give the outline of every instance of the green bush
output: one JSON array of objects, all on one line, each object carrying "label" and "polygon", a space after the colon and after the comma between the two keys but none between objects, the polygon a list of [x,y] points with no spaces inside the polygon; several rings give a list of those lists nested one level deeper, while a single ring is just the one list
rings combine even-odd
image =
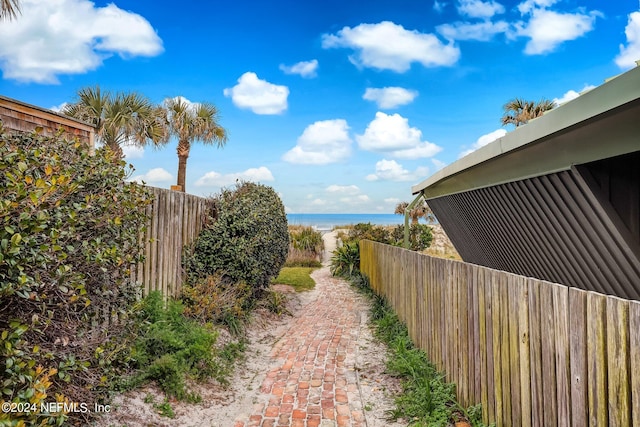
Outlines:
[{"label": "green bush", "polygon": [[393,244],[391,233],[387,228],[370,224],[372,223],[358,223],[351,228],[346,236],[341,237],[344,243],[356,243],[363,239],[370,240],[386,244]]},{"label": "green bush", "polygon": [[131,355],[131,364],[134,369],[132,375],[122,380],[119,386],[123,389],[134,388],[148,381],[155,381],[168,396],[195,401],[200,397],[188,391],[187,380],[202,380],[212,377],[221,383],[225,383],[234,361],[238,358],[242,351],[242,344],[231,342],[221,348],[215,347],[219,333],[209,325],[204,325],[185,316],[182,302],[170,300],[165,304],[159,292],[152,292],[140,303],[140,310],[135,320],[139,326],[136,340]]},{"label": "green bush", "polygon": [[251,285],[256,292],[267,288],[272,278],[276,276],[286,259],[289,245],[289,236],[284,206],[273,188],[258,184],[245,182],[240,184],[233,190],[226,189],[212,200],[213,211],[211,213],[212,221],[201,232],[194,245],[192,255],[185,260],[185,264],[190,282],[213,275],[219,274],[231,282],[244,282]]},{"label": "green bush", "polygon": [[[415,251],[422,251],[426,249],[430,246],[433,239],[432,228],[424,224],[415,223],[410,225],[409,234],[409,249]],[[392,245],[401,246],[404,244],[404,225],[399,225],[392,231]]]},{"label": "green bush", "polygon": [[[46,137],[36,134],[9,134],[0,130],[0,314],[0,359],[6,360],[2,378],[2,400],[24,402],[34,399],[54,398],[93,405],[93,401],[98,400],[122,348],[118,336],[126,324],[126,316],[136,297],[137,287],[130,279],[130,268],[142,259],[140,233],[146,222],[145,209],[152,199],[143,187],[125,181],[130,171],[107,149],[97,149],[93,155],[86,145],[58,137]],[[38,424],[47,416],[0,414],[0,424],[10,417],[14,423]],[[55,414],[51,422],[64,419],[65,414]]]},{"label": "green bush", "polygon": [[354,242],[347,242],[335,250],[331,259],[330,270],[331,273],[336,276],[346,277],[350,277],[358,272],[360,268],[360,256],[358,243]]},{"label": "green bush", "polygon": [[290,232],[290,239],[292,247],[299,250],[312,252],[317,255],[321,255],[324,248],[324,243],[321,233],[311,227],[302,227],[301,229]]}]

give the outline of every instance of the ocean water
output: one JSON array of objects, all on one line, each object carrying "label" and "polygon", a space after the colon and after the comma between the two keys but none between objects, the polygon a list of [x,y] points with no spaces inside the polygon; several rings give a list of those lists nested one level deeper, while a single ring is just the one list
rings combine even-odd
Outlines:
[{"label": "ocean water", "polygon": [[311,226],[321,230],[329,230],[337,226],[350,225],[361,223],[370,223],[374,225],[396,225],[404,223],[404,216],[396,214],[287,214],[288,224],[293,225]]}]

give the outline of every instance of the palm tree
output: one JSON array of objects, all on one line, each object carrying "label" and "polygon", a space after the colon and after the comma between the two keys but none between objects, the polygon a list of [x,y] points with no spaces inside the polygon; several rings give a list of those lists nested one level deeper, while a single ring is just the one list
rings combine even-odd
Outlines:
[{"label": "palm tree", "polygon": [[20,13],[20,0],[0,0],[0,20],[5,19],[9,19],[9,20],[17,18],[18,13]]},{"label": "palm tree", "polygon": [[528,122],[530,120],[543,115],[547,111],[552,110],[555,106],[555,102],[545,99],[538,102],[529,101],[519,98],[514,98],[508,102],[503,106],[504,112],[505,112],[501,119],[502,126],[505,126],[509,124],[513,124],[517,127]]},{"label": "palm tree", "polygon": [[168,139],[168,130],[165,113],[162,107],[154,105],[145,97],[136,93],[119,93],[113,94],[101,90],[99,86],[82,88],[78,93],[78,101],[63,108],[63,114],[86,122],[94,126],[97,138],[112,150],[118,160],[123,157],[122,144],[131,144],[143,146],[150,142],[157,146],[166,143]]},{"label": "palm tree", "polygon": [[[412,224],[417,224],[420,218],[424,218],[428,222],[435,222],[435,217],[431,209],[424,200],[420,205],[416,206],[409,212],[409,216],[412,220]],[[400,202],[396,207],[394,213],[404,215],[407,208],[409,206],[409,202]]]},{"label": "palm tree", "polygon": [[181,191],[185,191],[186,172],[187,160],[190,153],[191,143],[198,140],[206,144],[213,144],[219,147],[224,146],[227,140],[227,131],[218,124],[219,114],[217,109],[212,103],[192,103],[182,97],[177,97],[165,100],[165,105],[169,125],[170,133],[177,137],[178,141],[177,151],[178,163],[177,185],[181,187]]}]

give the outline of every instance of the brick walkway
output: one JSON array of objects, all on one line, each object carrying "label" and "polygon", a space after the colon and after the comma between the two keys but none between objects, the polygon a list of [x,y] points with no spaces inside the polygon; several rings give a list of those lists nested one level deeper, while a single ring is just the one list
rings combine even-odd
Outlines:
[{"label": "brick walkway", "polygon": [[367,310],[366,304],[349,286],[345,281],[331,277],[329,270],[326,266],[311,275],[316,282],[316,297],[301,309],[298,316],[273,348],[271,356],[274,362],[262,383],[259,398],[249,419],[237,419],[234,427],[271,426],[306,426],[310,427],[349,426],[367,426],[355,367],[358,348],[356,344],[361,327],[361,314]]}]

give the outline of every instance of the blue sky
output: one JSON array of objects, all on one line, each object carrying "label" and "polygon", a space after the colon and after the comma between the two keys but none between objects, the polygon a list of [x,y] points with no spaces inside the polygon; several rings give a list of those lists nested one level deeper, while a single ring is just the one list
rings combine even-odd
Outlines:
[{"label": "blue sky", "polygon": [[[138,91],[158,103],[169,97],[182,96],[192,102],[212,102],[218,107],[230,140],[224,148],[194,144],[187,166],[187,192],[207,196],[244,178],[271,186],[280,194],[289,213],[391,213],[398,201],[411,201],[410,187],[461,156],[511,130],[499,127],[503,104],[515,96],[533,100],[547,98],[562,103],[632,67],[640,56],[640,5],[637,0],[535,0],[511,1],[445,0],[295,1],[291,0],[214,2],[208,1],[175,3],[162,0],[118,0],[111,2],[81,0],[22,0],[23,15],[16,20],[0,22],[0,94],[49,109],[74,100],[77,89],[98,84],[111,91]],[[159,149],[127,149],[127,159],[136,169],[133,177],[165,189],[175,182],[177,169],[176,142]]]}]

